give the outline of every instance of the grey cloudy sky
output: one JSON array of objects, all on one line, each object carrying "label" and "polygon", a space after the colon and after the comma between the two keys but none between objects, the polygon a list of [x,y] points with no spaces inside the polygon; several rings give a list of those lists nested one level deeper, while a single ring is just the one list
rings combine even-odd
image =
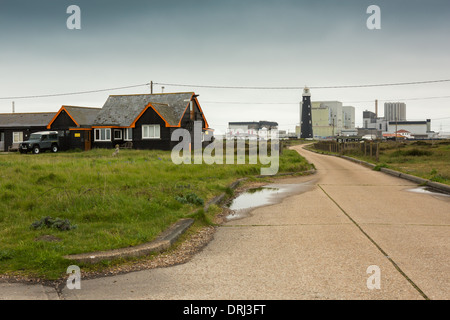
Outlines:
[{"label": "grey cloudy sky", "polygon": [[[26,1],[22,0],[0,0],[0,98],[84,91],[141,84],[150,82],[199,85],[292,87],[373,84],[450,79],[450,2],[446,0],[419,1],[415,0],[342,0],[307,1],[281,0],[238,1],[230,0],[157,1],[55,0]],[[165,92],[195,91],[211,126],[222,132],[229,121],[273,120],[280,124],[280,129],[294,130],[299,117],[298,104],[301,98],[301,90],[245,90],[165,86]],[[450,81],[438,84],[350,89],[312,89],[312,100],[337,100],[356,108],[356,125],[362,125],[362,110],[374,110],[374,100],[405,101],[409,120],[432,119],[432,130],[450,131],[450,98],[413,100],[419,98],[450,96]],[[16,112],[57,111],[61,105],[102,106],[109,94],[148,93],[148,86],[130,89],[90,94],[33,99],[15,99]],[[366,27],[367,7],[373,3],[381,8],[381,30],[370,30]],[[67,30],[67,7],[73,3],[81,8],[81,30]],[[0,99],[0,112],[10,112],[12,99]],[[155,85],[154,92],[161,92],[161,85]]]}]

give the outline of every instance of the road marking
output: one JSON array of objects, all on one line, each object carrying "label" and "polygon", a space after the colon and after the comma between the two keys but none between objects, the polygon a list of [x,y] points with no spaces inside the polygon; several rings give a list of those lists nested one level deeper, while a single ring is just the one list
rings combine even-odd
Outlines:
[{"label": "road marking", "polygon": [[324,190],[321,185],[317,184],[317,185],[324,193],[347,217],[367,238],[368,240],[374,244],[377,248],[392,264],[403,277],[415,288],[424,299],[429,300],[431,299],[411,280],[405,273],[395,262],[371,237],[364,231],[361,227],[343,208]]}]

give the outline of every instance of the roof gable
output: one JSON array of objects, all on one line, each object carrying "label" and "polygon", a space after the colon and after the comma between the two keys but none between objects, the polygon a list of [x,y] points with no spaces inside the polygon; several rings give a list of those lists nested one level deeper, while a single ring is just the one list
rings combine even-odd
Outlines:
[{"label": "roof gable", "polygon": [[99,108],[86,107],[72,106],[62,106],[60,109],[48,123],[46,128],[50,129],[52,124],[64,110],[73,122],[74,122],[75,126],[80,127],[92,126],[95,119],[101,109]]}]

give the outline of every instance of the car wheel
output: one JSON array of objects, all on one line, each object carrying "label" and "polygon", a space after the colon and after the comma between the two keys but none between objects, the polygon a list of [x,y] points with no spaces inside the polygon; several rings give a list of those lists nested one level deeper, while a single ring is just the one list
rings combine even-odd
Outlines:
[{"label": "car wheel", "polygon": [[51,150],[53,153],[59,152],[58,151],[58,146],[56,145],[52,145]]},{"label": "car wheel", "polygon": [[33,149],[33,153],[35,154],[39,154],[40,153],[40,149],[39,146],[34,146]]}]

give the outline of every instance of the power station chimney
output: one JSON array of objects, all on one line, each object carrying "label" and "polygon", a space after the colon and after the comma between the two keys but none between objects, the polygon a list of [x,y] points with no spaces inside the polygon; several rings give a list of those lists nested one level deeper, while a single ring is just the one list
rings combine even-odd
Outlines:
[{"label": "power station chimney", "polygon": [[375,115],[377,119],[378,117],[378,100],[375,100]]}]

